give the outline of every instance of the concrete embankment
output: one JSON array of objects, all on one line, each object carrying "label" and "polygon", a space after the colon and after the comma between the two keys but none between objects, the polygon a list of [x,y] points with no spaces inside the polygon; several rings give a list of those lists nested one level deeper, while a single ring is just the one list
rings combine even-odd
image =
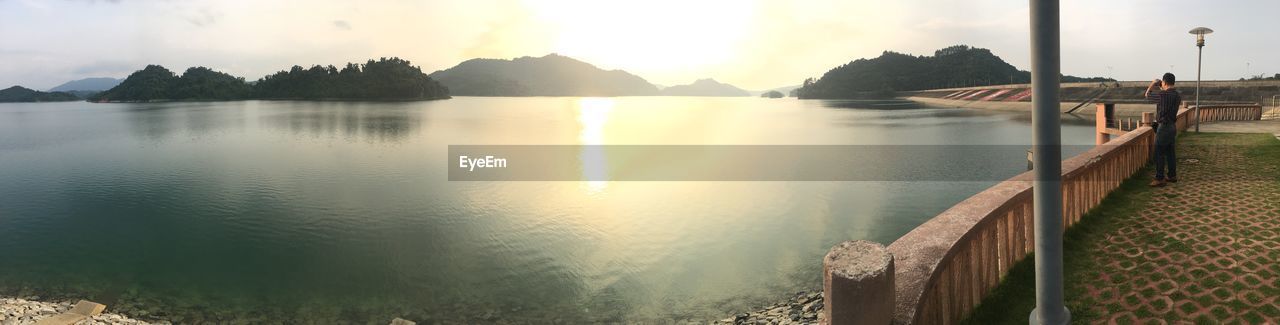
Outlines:
[{"label": "concrete embankment", "polygon": [[[940,107],[969,108],[993,110],[1031,112],[1032,102],[967,101],[916,96],[912,96],[905,99],[931,106]],[[1154,112],[1155,108],[1154,104],[1146,103],[1116,103],[1116,116],[1140,117],[1143,112]],[[1079,108],[1073,113],[1086,116],[1094,116],[1096,104],[1091,103]],[[1065,113],[1080,104],[1079,102],[1061,102],[1060,111]]]},{"label": "concrete embankment", "polygon": [[[1154,111],[1154,105],[1143,100],[1143,93],[1151,81],[1127,81],[1102,83],[1063,83],[1060,90],[1060,111],[1065,112],[1080,106],[1074,113],[1093,117],[1096,102],[1116,103],[1116,116],[1137,117],[1143,112]],[[1015,111],[1031,111],[1031,94],[1030,85],[1018,84],[901,92],[898,94],[907,99],[932,106]],[[1238,103],[1257,103],[1270,106],[1275,102],[1280,102],[1280,81],[1204,81],[1200,93],[1200,103],[1207,105]],[[1184,101],[1191,104],[1195,99],[1195,82],[1182,81],[1179,85]],[[1081,106],[1082,101],[1090,103]]]}]

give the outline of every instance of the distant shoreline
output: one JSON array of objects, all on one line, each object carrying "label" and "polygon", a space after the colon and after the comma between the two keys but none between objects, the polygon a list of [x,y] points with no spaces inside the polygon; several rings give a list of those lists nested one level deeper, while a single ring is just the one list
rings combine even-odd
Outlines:
[{"label": "distant shoreline", "polygon": [[[361,99],[327,98],[314,99],[308,98],[254,98],[232,99],[186,99],[176,100],[162,99],[141,101],[115,100],[96,101],[85,99],[81,99],[57,101],[24,101],[4,102],[0,103],[50,103],[83,102],[99,104],[144,103],[189,103],[212,102],[259,101],[289,101],[312,102],[404,102],[435,101],[462,98],[634,98],[638,97],[655,98],[734,98],[764,100],[773,100],[775,99],[753,96],[689,96],[667,95],[630,95],[608,96],[572,95],[522,96],[478,96],[460,95],[442,98],[420,99]],[[793,96],[779,99],[798,99]]]},{"label": "distant shoreline", "polygon": [[[116,100],[100,101],[83,100],[84,102],[97,103],[170,103],[193,102],[219,102],[252,101],[258,100],[265,101],[303,101],[326,102],[400,102],[433,101],[460,98],[633,98],[637,97],[656,98],[735,98],[764,100],[771,99],[754,96],[689,96],[667,95],[629,95],[607,96],[575,95],[518,96],[495,96],[456,95],[445,98],[421,99],[354,99],[332,98],[313,99],[307,98],[252,98],[219,100],[215,99],[203,100],[173,100],[125,101]],[[796,97],[787,97],[792,100]]]},{"label": "distant shoreline", "polygon": [[304,98],[257,98],[235,99],[194,99],[172,100],[165,99],[157,100],[135,101],[129,101],[111,100],[101,101],[83,100],[86,102],[95,103],[175,103],[198,102],[224,102],[247,101],[301,101],[324,102],[403,102],[432,101],[452,99],[453,96],[442,98],[416,99],[355,99],[333,98],[322,98],[318,99]]}]

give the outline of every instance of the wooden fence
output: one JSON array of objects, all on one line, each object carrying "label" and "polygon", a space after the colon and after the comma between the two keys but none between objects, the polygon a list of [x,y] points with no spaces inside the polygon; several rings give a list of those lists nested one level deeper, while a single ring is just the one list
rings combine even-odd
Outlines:
[{"label": "wooden fence", "polygon": [[[1200,105],[1200,122],[1225,121],[1237,121],[1260,120],[1263,115],[1263,107],[1259,104],[1232,104],[1228,105]],[[1196,106],[1190,106],[1192,109]]]}]

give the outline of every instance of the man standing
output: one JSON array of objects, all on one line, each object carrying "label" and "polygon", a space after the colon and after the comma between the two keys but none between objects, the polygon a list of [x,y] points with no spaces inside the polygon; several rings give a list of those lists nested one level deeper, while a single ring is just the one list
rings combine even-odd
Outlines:
[{"label": "man standing", "polygon": [[1163,187],[1169,182],[1177,182],[1176,165],[1176,160],[1174,152],[1174,141],[1176,137],[1176,119],[1177,111],[1182,102],[1180,94],[1175,88],[1175,76],[1171,73],[1165,73],[1161,79],[1155,79],[1143,94],[1147,100],[1156,104],[1155,124],[1156,136],[1155,148],[1153,158],[1155,162],[1155,178],[1149,185],[1153,187]]}]

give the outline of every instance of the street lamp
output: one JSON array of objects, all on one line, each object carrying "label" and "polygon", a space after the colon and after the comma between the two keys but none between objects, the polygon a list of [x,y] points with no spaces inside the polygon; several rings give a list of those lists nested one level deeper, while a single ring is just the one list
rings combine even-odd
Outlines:
[{"label": "street lamp", "polygon": [[1060,18],[1060,0],[1030,0],[1031,67],[1033,155],[1033,211],[1036,307],[1029,316],[1029,325],[1070,325],[1070,311],[1064,306],[1063,286],[1063,208],[1061,164],[1060,75],[1061,69]]},{"label": "street lamp", "polygon": [[1195,131],[1199,133],[1200,119],[1199,109],[1200,105],[1199,99],[1201,84],[1201,73],[1202,53],[1205,42],[1205,35],[1212,33],[1214,31],[1205,27],[1198,27],[1189,31],[1190,34],[1196,35],[1196,45],[1198,49],[1197,76],[1196,94],[1195,103],[1196,108],[1194,112],[1195,118]]}]

